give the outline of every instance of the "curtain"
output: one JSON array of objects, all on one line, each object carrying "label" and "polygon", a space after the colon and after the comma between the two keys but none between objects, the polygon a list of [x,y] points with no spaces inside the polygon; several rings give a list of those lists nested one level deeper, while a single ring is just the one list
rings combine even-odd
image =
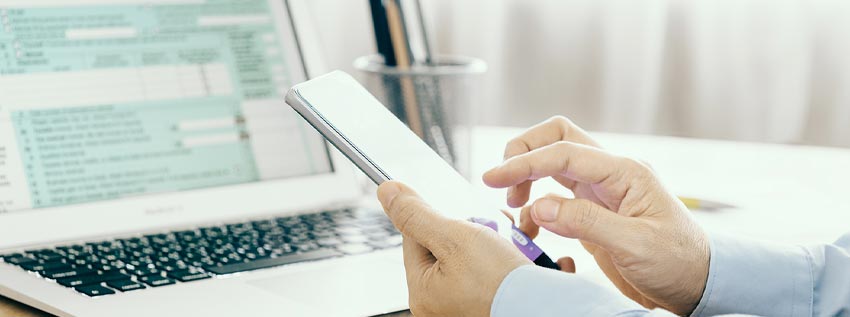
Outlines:
[{"label": "curtain", "polygon": [[562,114],[591,129],[608,131],[661,134],[756,141],[850,146],[850,0],[706,0],[702,1],[650,0],[471,0],[463,1],[437,0],[435,21],[441,52],[478,56],[489,62],[490,70],[483,83],[488,93],[477,110],[479,123],[528,125],[555,114]]},{"label": "curtain", "polygon": [[[850,1],[842,0],[424,0],[439,52],[484,58],[490,69],[482,79],[481,103],[474,105],[477,124],[528,126],[555,114],[565,115],[589,129],[615,132],[644,133],[771,142],[850,146]],[[375,52],[367,0],[309,0],[329,67],[352,71],[353,58]]]}]

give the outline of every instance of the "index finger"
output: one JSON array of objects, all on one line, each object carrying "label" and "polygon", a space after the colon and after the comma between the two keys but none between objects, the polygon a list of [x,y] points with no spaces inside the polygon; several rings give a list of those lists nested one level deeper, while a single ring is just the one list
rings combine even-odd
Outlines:
[{"label": "index finger", "polygon": [[504,161],[510,158],[559,141],[567,141],[571,142],[599,148],[599,144],[590,137],[589,134],[564,116],[555,116],[545,121],[530,128],[508,142],[505,148],[504,155]]},{"label": "index finger", "polygon": [[[585,131],[568,119],[562,116],[556,116],[530,128],[518,136],[507,143],[504,153],[504,159],[506,160],[512,157],[523,154],[541,147],[560,141],[568,141],[595,147],[600,147]],[[528,200],[532,181],[527,181],[508,188],[507,196],[508,206],[517,207],[524,205]]]},{"label": "index finger", "polygon": [[620,158],[593,147],[564,141],[558,142],[512,158],[501,165],[485,173],[483,177],[484,181],[488,186],[502,188],[516,185],[531,180],[554,176],[562,176],[582,183],[597,184],[626,168]]},{"label": "index finger", "polygon": [[447,254],[459,246],[460,233],[464,228],[459,220],[450,219],[441,215],[435,211],[426,203],[410,188],[398,182],[388,181],[378,187],[378,196],[386,213],[396,227],[404,236],[408,237],[429,250],[438,258]]}]

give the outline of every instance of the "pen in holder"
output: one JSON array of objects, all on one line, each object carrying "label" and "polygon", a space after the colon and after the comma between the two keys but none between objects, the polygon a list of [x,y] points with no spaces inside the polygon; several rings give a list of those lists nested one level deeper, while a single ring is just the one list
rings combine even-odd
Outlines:
[{"label": "pen in holder", "polygon": [[486,71],[486,65],[482,60],[459,56],[437,56],[430,65],[414,65],[404,68],[384,65],[384,58],[378,54],[356,58],[354,65],[360,72],[361,81],[373,95],[374,95],[442,157],[465,177],[470,177],[470,144],[473,106],[477,104],[478,91],[480,80],[479,75]]}]

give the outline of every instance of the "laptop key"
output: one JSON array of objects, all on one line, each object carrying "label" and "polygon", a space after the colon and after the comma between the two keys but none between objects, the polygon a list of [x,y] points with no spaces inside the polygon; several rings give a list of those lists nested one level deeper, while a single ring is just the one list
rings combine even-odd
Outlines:
[{"label": "laptop key", "polygon": [[363,243],[369,241],[369,238],[363,235],[349,235],[343,237],[342,240],[348,243]]},{"label": "laptop key", "polygon": [[356,227],[352,226],[338,226],[335,230],[337,233],[343,236],[350,235],[358,235],[363,234],[362,230]]},{"label": "laptop key", "polygon": [[94,297],[106,295],[115,294],[115,291],[107,288],[100,285],[90,285],[86,286],[79,286],[74,289],[90,297]]},{"label": "laptop key", "polygon": [[337,246],[336,249],[347,254],[359,254],[368,252],[373,250],[373,248],[365,244],[361,243],[348,243],[350,244],[345,244]]},{"label": "laptop key", "polygon": [[120,291],[125,292],[147,288],[143,284],[127,279],[122,280],[118,280],[110,281],[106,282],[107,286]]},{"label": "laptop key", "polygon": [[379,241],[388,239],[391,235],[391,234],[385,231],[374,231],[376,232],[371,232],[366,234],[366,236],[369,240],[374,241]]},{"label": "laptop key", "polygon": [[231,264],[219,266],[208,266],[204,268],[207,271],[219,275],[229,274],[273,267],[300,262],[316,260],[334,257],[342,255],[339,251],[328,249],[321,249],[315,251],[285,255],[274,258],[269,258],[248,262]]},{"label": "laptop key", "polygon": [[37,254],[36,253],[36,257],[46,262],[50,262],[60,260],[64,257],[63,256],[53,251],[44,251]]},{"label": "laptop key", "polygon": [[143,268],[137,268],[134,270],[127,272],[136,276],[159,275],[161,274],[161,271],[155,268],[145,267],[141,267]]},{"label": "laptop key", "polygon": [[368,244],[377,249],[385,249],[394,247],[398,246],[397,244],[389,242],[385,240],[377,240],[373,241],[370,241]]},{"label": "laptop key", "polygon": [[303,242],[305,243],[300,243],[293,245],[294,249],[295,249],[302,252],[306,252],[315,250],[320,248],[320,247],[317,243],[313,242]]},{"label": "laptop key", "polygon": [[23,254],[19,253],[11,253],[13,254],[8,254],[0,256],[0,258],[4,259],[7,263],[10,259],[16,258],[19,258],[24,256]]},{"label": "laptop key", "polygon": [[21,264],[19,266],[29,271],[41,271],[57,269],[70,267],[70,265],[61,261],[48,262],[36,261],[32,261],[34,262],[29,262]]},{"label": "laptop key", "polygon": [[170,272],[166,275],[177,280],[181,282],[186,282],[199,280],[208,278],[212,277],[210,275],[204,272],[200,271],[196,269],[187,269],[183,270],[178,270]]},{"label": "laptop key", "polygon": [[51,279],[69,278],[69,277],[90,275],[97,273],[94,270],[86,268],[64,268],[56,269],[41,271],[40,274],[44,277]]},{"label": "laptop key", "polygon": [[318,230],[320,231],[316,231],[312,232],[312,237],[316,239],[331,238],[337,237],[334,231],[328,230]]},{"label": "laptop key", "polygon": [[335,246],[343,243],[340,239],[336,238],[326,238],[324,239],[320,239],[316,242],[321,246],[326,247]]},{"label": "laptop key", "polygon": [[38,261],[36,260],[28,257],[24,257],[22,256],[20,257],[6,258],[4,262],[16,265],[20,265],[28,263],[34,263]]},{"label": "laptop key", "polygon": [[139,278],[140,281],[152,287],[156,287],[168,285],[177,283],[172,279],[158,275],[150,275]]},{"label": "laptop key", "polygon": [[71,277],[67,278],[62,278],[55,280],[59,284],[68,287],[73,287],[96,284],[103,282],[114,280],[127,279],[131,278],[129,276],[118,272],[109,272],[111,273],[80,276]]}]

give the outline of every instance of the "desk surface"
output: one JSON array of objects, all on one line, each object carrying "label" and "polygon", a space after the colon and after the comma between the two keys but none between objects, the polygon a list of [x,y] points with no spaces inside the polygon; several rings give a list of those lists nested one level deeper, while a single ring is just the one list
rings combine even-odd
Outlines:
[{"label": "desk surface", "polygon": [[[739,208],[716,212],[695,212],[695,218],[710,232],[725,232],[781,242],[806,243],[830,242],[849,229],[845,213],[850,210],[850,201],[846,200],[847,182],[850,178],[850,150],[813,147],[730,142],[664,137],[594,133],[595,137],[610,151],[644,160],[650,163],[667,186],[678,194],[729,203]],[[487,169],[499,163],[504,143],[521,131],[514,128],[485,127],[473,130],[472,162],[473,178],[479,184],[480,175]],[[553,256],[571,255],[576,259],[578,274],[607,285],[611,285],[577,242],[564,239],[544,232],[537,242]],[[0,296],[0,316],[50,316]],[[533,190],[534,196],[551,192],[565,193],[556,183],[543,180]],[[504,192],[495,190],[485,190],[493,199],[504,200]],[[408,316],[407,312],[388,316]]]}]

